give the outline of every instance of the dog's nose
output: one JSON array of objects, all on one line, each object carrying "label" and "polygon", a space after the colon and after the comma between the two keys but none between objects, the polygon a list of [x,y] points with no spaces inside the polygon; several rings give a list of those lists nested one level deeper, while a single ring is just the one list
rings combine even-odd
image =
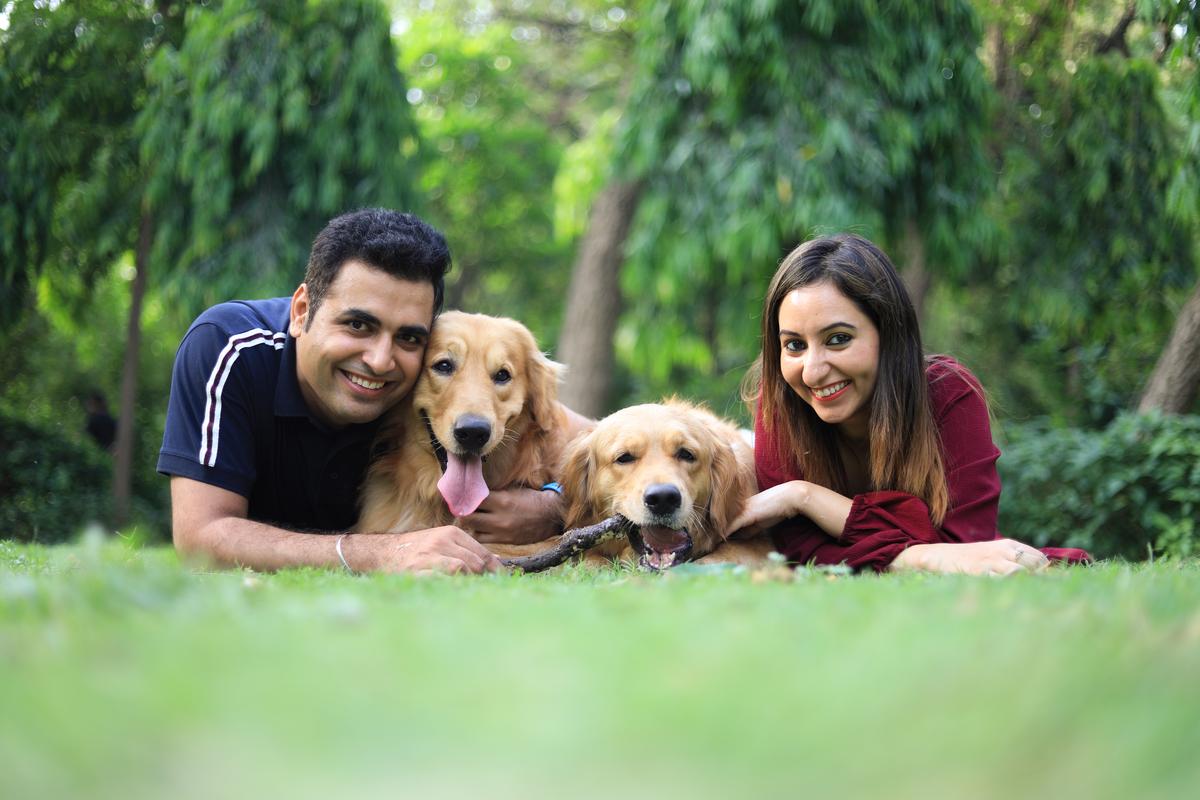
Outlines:
[{"label": "dog's nose", "polygon": [[647,488],[644,493],[644,505],[653,513],[659,515],[669,514],[678,510],[681,504],[681,494],[679,488],[672,484],[656,484]]},{"label": "dog's nose", "polygon": [[480,417],[472,415],[465,415],[457,420],[453,430],[454,437],[460,446],[469,452],[477,453],[485,446],[491,434],[491,426],[488,421]]}]

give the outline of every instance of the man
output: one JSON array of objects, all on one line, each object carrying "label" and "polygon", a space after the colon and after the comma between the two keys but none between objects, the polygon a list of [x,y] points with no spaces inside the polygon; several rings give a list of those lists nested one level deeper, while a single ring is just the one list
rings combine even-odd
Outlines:
[{"label": "man", "polygon": [[[357,519],[356,499],[380,416],[413,390],[435,315],[440,310],[450,255],[443,235],[411,214],[370,208],[334,218],[315,239],[304,279],[291,298],[223,303],[203,312],[186,334],[176,357],[159,471],[171,476],[173,540],[180,554],[203,556],[223,565],[243,565],[266,570],[302,565],[384,571],[482,572],[499,568],[497,558],[465,531],[453,525],[402,534],[344,535]],[[465,524],[498,540],[522,541],[531,528],[551,536],[561,515],[561,500],[555,492],[519,489],[495,492]]]},{"label": "man", "polygon": [[92,390],[87,395],[84,402],[84,407],[87,415],[85,429],[87,433],[102,449],[111,452],[116,436],[117,423],[109,411],[105,395],[98,390]]}]

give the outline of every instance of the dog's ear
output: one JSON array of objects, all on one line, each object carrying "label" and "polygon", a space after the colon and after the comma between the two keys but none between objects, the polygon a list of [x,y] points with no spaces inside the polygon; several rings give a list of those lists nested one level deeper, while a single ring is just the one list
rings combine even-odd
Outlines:
[{"label": "dog's ear", "polygon": [[[747,446],[738,439],[730,439],[710,430],[714,446],[710,477],[709,525],[712,532],[722,539],[726,538],[728,525],[740,514],[747,500],[756,490],[752,455],[738,450],[746,450]],[[734,437],[739,435],[734,431]]]},{"label": "dog's ear", "polygon": [[595,465],[592,449],[594,433],[589,433],[575,439],[569,446],[563,467],[561,481],[564,495],[568,503],[568,507],[564,519],[565,529],[570,529],[594,522],[591,498],[591,487]]},{"label": "dog's ear", "polygon": [[526,404],[535,426],[544,432],[550,432],[562,427],[558,401],[558,389],[565,372],[565,366],[551,360],[537,348],[534,339],[529,334],[527,359],[529,380],[528,394]]}]

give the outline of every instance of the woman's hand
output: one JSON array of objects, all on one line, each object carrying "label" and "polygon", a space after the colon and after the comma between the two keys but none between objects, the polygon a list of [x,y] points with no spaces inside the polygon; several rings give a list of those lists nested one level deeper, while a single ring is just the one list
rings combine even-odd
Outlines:
[{"label": "woman's hand", "polygon": [[915,571],[977,575],[1007,576],[1019,572],[1035,572],[1044,569],[1050,562],[1039,550],[1011,539],[1002,539],[988,542],[920,544],[909,547],[894,560],[889,568],[892,572]]},{"label": "woman's hand", "polygon": [[803,507],[807,484],[803,481],[794,480],[777,485],[750,497],[740,515],[731,522],[726,535],[731,538],[742,538],[752,536],[783,521],[798,515]]}]

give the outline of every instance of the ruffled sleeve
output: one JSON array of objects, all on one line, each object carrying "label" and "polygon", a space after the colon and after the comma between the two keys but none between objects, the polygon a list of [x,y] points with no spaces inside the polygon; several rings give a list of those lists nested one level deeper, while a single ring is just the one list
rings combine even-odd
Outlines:
[{"label": "ruffled sleeve", "polygon": [[776,547],[794,564],[845,564],[855,570],[870,569],[883,572],[900,553],[913,544],[932,543],[945,540],[931,523],[926,503],[914,496],[894,491],[881,491],[855,495],[841,538],[833,539],[806,518],[800,517],[777,526],[773,534]]}]

